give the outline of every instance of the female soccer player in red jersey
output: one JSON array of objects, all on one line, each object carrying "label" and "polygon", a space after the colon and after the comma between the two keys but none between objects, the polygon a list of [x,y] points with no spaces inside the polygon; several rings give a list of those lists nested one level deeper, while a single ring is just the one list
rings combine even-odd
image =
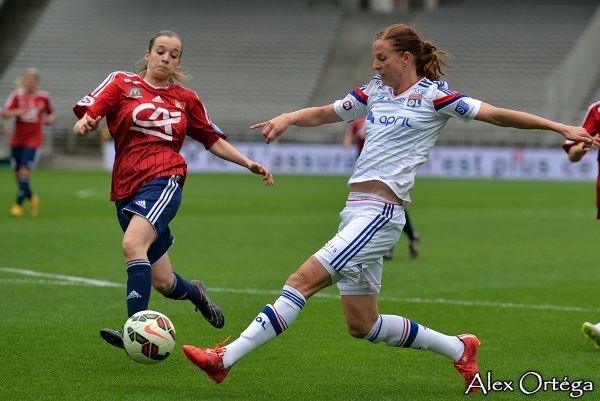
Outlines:
[{"label": "female soccer player in red jersey", "polygon": [[15,172],[18,188],[16,199],[9,211],[9,215],[20,218],[23,214],[23,204],[25,200],[29,200],[29,211],[32,216],[37,216],[39,212],[39,196],[33,193],[30,184],[32,172],[35,168],[40,156],[40,151],[43,141],[43,135],[42,124],[52,124],[57,117],[51,104],[49,92],[38,90],[39,78],[39,71],[35,68],[28,68],[19,82],[19,87],[10,94],[2,112],[2,117],[15,117],[15,124],[11,144],[11,164]]},{"label": "female soccer player in red jersey", "polygon": [[[593,143],[592,148],[596,150],[600,148],[600,100],[590,105],[586,114],[582,125],[593,138]],[[578,142],[567,140],[562,144],[562,148],[566,151],[571,162],[579,162],[585,155],[589,149],[585,149],[582,142]],[[594,341],[596,348],[600,348],[600,322],[594,324],[589,322],[583,322],[582,330],[586,336]],[[600,220],[600,152],[597,157],[599,171],[596,183],[596,201],[597,211],[596,218]]]},{"label": "female soccer player in red jersey", "polygon": [[[263,176],[264,185],[273,185],[273,178],[268,169],[260,164],[247,158],[225,140],[226,136],[212,121],[196,93],[174,83],[188,78],[179,70],[183,47],[180,38],[174,32],[163,30],[152,36],[137,74],[125,72],[113,72],[93,91],[81,99],[72,110],[79,119],[72,128],[76,136],[85,136],[97,129],[100,121],[104,116],[114,142],[116,152],[112,175],[111,200],[115,202],[118,219],[124,233],[122,245],[128,275],[126,297],[128,317],[147,308],[152,287],[168,298],[179,300],[186,299],[191,301],[211,325],[221,329],[225,323],[223,313],[208,297],[205,285],[199,280],[187,281],[173,271],[167,252],[174,240],[169,228],[170,221],[174,218],[182,200],[182,188],[186,179],[187,167],[184,159],[179,152],[187,136],[202,143],[208,151],[220,158],[246,167],[252,172]],[[100,333],[104,340],[117,347],[123,348],[122,334],[120,330],[102,329]]]},{"label": "female soccer player in red jersey", "polygon": [[453,336],[443,334],[402,316],[379,313],[377,301],[381,285],[383,256],[399,239],[404,223],[404,209],[409,203],[417,169],[425,162],[443,127],[451,117],[467,122],[477,120],[503,127],[550,130],[561,134],[567,139],[582,141],[591,146],[592,139],[582,127],[567,126],[527,113],[496,107],[452,90],[440,78],[444,52],[439,52],[432,43],[422,40],[413,29],[398,23],[380,31],[373,42],[374,68],[377,73],[370,82],[353,90],[344,98],[322,107],[311,107],[283,114],[250,128],[261,128],[267,143],[273,142],[291,125],[310,127],[365,117],[366,141],[349,182],[350,191],[336,235],[318,251],[312,255],[288,278],[278,299],[264,307],[243,333],[230,344],[219,343],[213,350],[185,345],[182,349],[187,358],[218,383],[224,380],[232,366],[251,352],[284,332],[294,321],[310,297],[324,288],[337,283],[349,333],[356,338],[395,347],[429,350],[449,358],[463,378],[466,392],[479,391],[481,383],[477,381],[479,340],[472,334]]}]

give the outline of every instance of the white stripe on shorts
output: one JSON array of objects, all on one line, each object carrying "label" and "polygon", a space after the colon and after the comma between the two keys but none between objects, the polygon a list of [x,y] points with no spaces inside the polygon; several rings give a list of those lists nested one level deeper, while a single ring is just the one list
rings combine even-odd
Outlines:
[{"label": "white stripe on shorts", "polygon": [[161,194],[158,200],[149,212],[146,217],[151,224],[154,225],[158,219],[161,214],[169,203],[178,187],[179,176],[171,176],[167,185]]}]

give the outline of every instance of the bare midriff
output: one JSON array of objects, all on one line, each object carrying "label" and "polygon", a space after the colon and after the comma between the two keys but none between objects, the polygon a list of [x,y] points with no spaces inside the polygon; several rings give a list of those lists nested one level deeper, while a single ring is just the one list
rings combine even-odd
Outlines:
[{"label": "bare midriff", "polygon": [[394,203],[400,204],[404,203],[402,199],[398,198],[391,188],[383,182],[375,180],[360,182],[350,184],[350,191],[353,192],[368,193],[377,195],[382,197]]}]

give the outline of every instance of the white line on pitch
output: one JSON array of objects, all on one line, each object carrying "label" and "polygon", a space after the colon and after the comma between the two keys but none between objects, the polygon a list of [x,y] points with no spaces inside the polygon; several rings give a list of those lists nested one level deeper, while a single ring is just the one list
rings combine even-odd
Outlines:
[{"label": "white line on pitch", "polygon": [[107,197],[107,192],[103,190],[93,189],[90,189],[86,190],[78,190],[75,195],[79,198],[85,199],[90,198],[103,199]]},{"label": "white line on pitch", "polygon": [[[533,305],[512,303],[496,302],[455,300],[440,298],[433,299],[415,298],[401,298],[381,296],[377,300],[385,302],[433,304],[444,304],[468,306],[499,307],[497,308],[519,309],[550,310],[576,312],[600,312],[600,308],[588,308],[572,306],[562,306],[546,304],[540,305]],[[282,291],[245,289],[237,289],[215,288],[209,287],[211,292],[245,293],[250,294],[262,294],[279,295]],[[340,295],[334,294],[318,293],[313,296],[318,298],[339,299]]]},{"label": "white line on pitch", "polygon": [[56,279],[68,282],[88,284],[93,286],[116,287],[120,287],[124,285],[107,281],[86,278],[73,276],[53,274],[23,269],[0,267],[0,271],[11,273],[24,275],[29,276],[49,278]]},{"label": "white line on pitch", "polygon": [[[440,304],[483,307],[491,307],[511,309],[548,310],[567,312],[600,312],[600,308],[588,308],[573,306],[564,306],[545,304],[537,305],[500,302],[455,300],[442,298],[429,299],[421,298],[402,298],[381,296],[378,301],[387,302],[406,303],[429,304]],[[54,280],[0,279],[0,283],[4,282],[15,283],[32,283],[54,285],[87,285],[103,287],[125,287],[125,284],[73,276],[46,273],[23,269],[0,267],[0,272],[3,272],[50,279]],[[217,288],[209,287],[211,292],[230,293],[239,293],[257,295],[271,295],[276,296],[280,294],[281,290],[240,289],[226,288]],[[341,298],[336,294],[319,293],[314,295],[315,298],[336,299]]]}]

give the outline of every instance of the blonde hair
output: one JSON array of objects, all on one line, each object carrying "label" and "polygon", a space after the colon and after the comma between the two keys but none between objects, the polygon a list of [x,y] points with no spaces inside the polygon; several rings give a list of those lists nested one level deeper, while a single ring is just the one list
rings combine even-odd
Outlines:
[{"label": "blonde hair", "polygon": [[[175,32],[168,30],[162,30],[154,34],[150,39],[147,51],[151,52],[155,42],[157,38],[165,36],[178,39],[182,43],[181,39]],[[175,83],[175,81],[184,82],[190,78],[186,71],[185,67],[179,66],[177,69],[181,71],[175,71],[169,78],[169,83]],[[142,77],[145,77],[147,72],[147,61],[143,58],[136,62],[135,72]],[[179,57],[180,61],[183,53],[183,52],[183,43]]]},{"label": "blonde hair", "polygon": [[23,87],[23,81],[26,75],[35,75],[39,83],[40,77],[39,71],[36,67],[31,67],[26,69],[23,75],[15,80],[15,86],[18,90],[19,89]]},{"label": "blonde hair", "polygon": [[416,70],[418,75],[423,76],[431,80],[439,80],[443,74],[442,67],[453,68],[441,58],[451,56],[447,51],[438,51],[436,47],[429,41],[423,41],[414,29],[404,24],[395,24],[384,29],[377,33],[374,40],[389,40],[392,44],[393,48],[399,53],[410,52],[416,60]]}]

